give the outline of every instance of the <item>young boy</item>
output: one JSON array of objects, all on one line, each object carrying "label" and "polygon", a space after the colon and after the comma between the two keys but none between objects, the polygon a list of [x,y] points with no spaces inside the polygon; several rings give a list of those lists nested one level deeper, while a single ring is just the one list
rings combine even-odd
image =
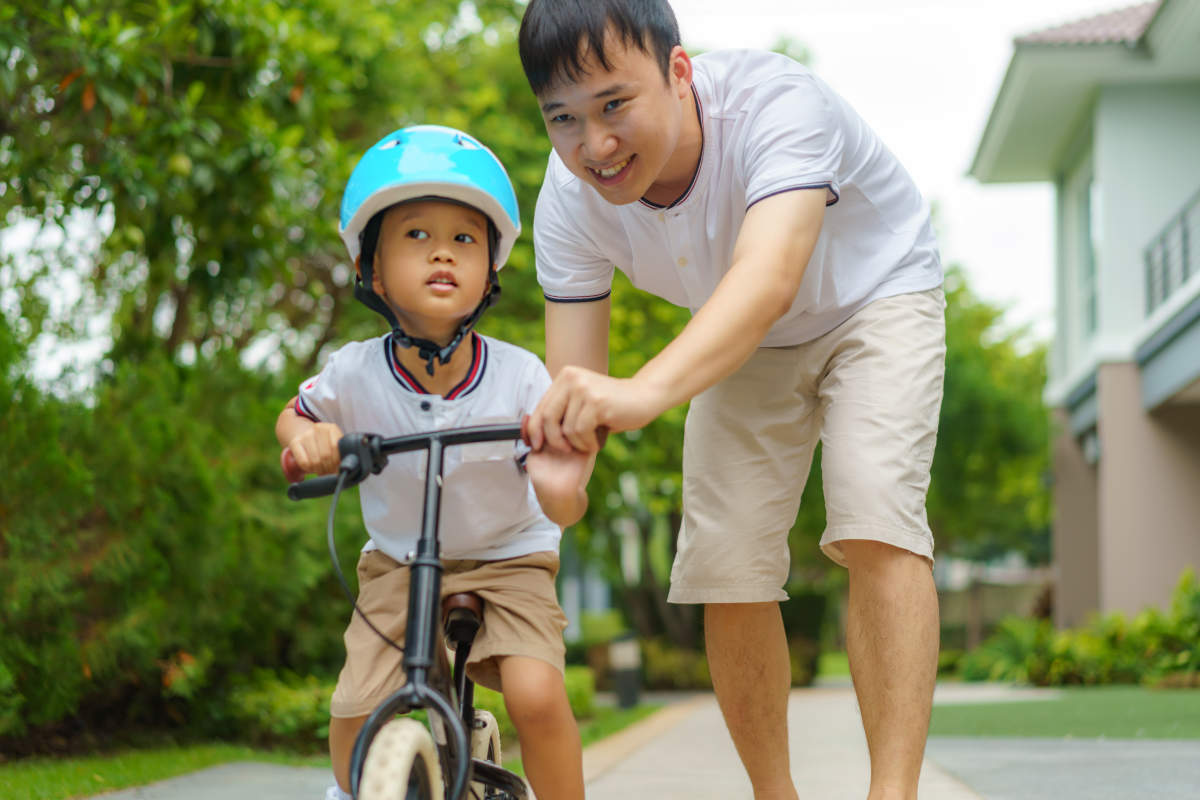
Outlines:
[{"label": "young boy", "polygon": [[[387,319],[392,331],[380,338],[348,344],[333,354],[320,374],[305,382],[277,419],[276,436],[304,473],[329,474],[338,470],[337,442],[345,430],[387,435],[519,420],[531,411],[551,380],[534,354],[471,330],[498,292],[497,275],[520,232],[516,198],[504,168],[492,153],[466,133],[437,126],[417,126],[390,133],[366,152],[352,173],[343,196],[340,232],[359,274],[355,296]],[[444,595],[473,590],[485,599],[483,623],[471,651],[468,673],[480,684],[501,691],[519,737],[527,777],[541,800],[583,799],[580,741],[563,683],[565,617],[554,594],[561,527],[577,522],[587,508],[586,485],[593,459],[581,454],[529,453],[523,462],[513,441],[447,448],[440,523]],[[418,538],[424,474],[421,452],[393,455],[386,470],[364,483],[359,493],[369,538],[358,563],[359,607],[391,640],[404,641],[408,568]],[[399,686],[401,656],[354,615],[345,634],[347,657],[331,702],[330,750],[338,786],[329,788],[328,800],[348,798],[350,753],[368,713]]]},{"label": "young boy", "polygon": [[[717,698],[758,800],[795,799],[787,748],[788,654],[779,608],[788,576],[788,540],[816,442],[821,439],[828,525],[820,543],[826,555],[849,570],[847,644],[871,759],[871,799],[915,798],[935,678],[938,629],[937,599],[930,568],[934,546],[924,507],[941,401],[944,342],[942,272],[927,205],[904,168],[848,104],[804,66],[776,53],[716,50],[691,59],[683,49],[674,15],[666,0],[530,0],[519,33],[520,56],[553,146],[534,221],[537,273],[546,297],[546,354],[554,381],[528,422],[532,448],[596,450],[596,429],[622,431],[641,427],[669,408],[691,400],[683,443],[683,518],[668,600],[704,604],[706,649]],[[695,312],[678,336],[628,380],[606,376],[610,286],[615,264],[637,286]]]}]

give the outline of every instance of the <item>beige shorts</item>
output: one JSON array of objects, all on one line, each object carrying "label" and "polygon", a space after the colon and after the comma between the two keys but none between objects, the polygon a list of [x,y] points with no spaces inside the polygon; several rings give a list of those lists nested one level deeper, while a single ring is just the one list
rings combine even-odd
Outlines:
[{"label": "beige shorts", "polygon": [[[500,691],[501,687],[497,658],[516,655],[541,659],[564,672],[565,654],[563,632],[568,622],[556,599],[555,582],[560,563],[556,552],[544,551],[501,561],[444,560],[441,596],[472,591],[484,599],[483,621],[473,643],[467,665],[468,674],[475,683]],[[401,652],[385,643],[355,612],[344,635],[347,657],[331,700],[331,716],[339,718],[365,716],[403,684]],[[361,553],[357,569],[359,584],[358,605],[376,627],[403,647],[407,614],[410,569],[380,551],[374,550]]]},{"label": "beige shorts", "polygon": [[668,600],[679,604],[783,601],[790,567],[788,532],[794,523],[818,438],[822,443],[822,466],[827,525],[819,544],[833,561],[846,565],[840,542],[850,539],[878,540],[933,560],[933,539],[924,510],[942,397],[945,352],[944,297],[941,288],[873,301],[836,329],[815,340],[791,347],[761,348],[738,371],[693,400],[686,420],[683,459],[683,518]]}]

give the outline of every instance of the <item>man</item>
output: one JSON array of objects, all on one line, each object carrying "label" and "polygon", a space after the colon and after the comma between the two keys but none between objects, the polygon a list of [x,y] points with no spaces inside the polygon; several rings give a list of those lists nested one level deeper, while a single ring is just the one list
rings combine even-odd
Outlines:
[{"label": "man", "polygon": [[[850,570],[847,645],[872,763],[870,798],[915,798],[936,670],[939,616],[931,571],[933,546],[924,508],[941,398],[944,351],[942,272],[927,207],[904,169],[849,106],[806,68],[780,55],[747,51],[710,53],[691,60],[682,49],[675,17],[665,0],[531,0],[519,31],[521,58],[553,146],[533,225],[538,274],[546,297],[547,363],[555,381],[528,422],[533,448],[597,450],[597,432],[638,429],[669,408],[691,400],[684,441],[683,521],[669,600],[705,604],[706,648],[719,705],[758,799],[797,797],[789,772],[786,717],[789,665],[779,607],[788,573],[787,541],[818,435],[822,439],[828,526],[820,542],[825,553]],[[694,311],[694,317],[672,342],[628,380],[607,377],[609,290],[614,265],[637,286]]]}]

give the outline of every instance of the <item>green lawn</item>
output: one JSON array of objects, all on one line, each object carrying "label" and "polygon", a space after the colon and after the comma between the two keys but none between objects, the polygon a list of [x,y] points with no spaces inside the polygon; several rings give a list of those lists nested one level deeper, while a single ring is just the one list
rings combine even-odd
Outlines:
[{"label": "green lawn", "polygon": [[1200,690],[1158,690],[1139,687],[1119,687],[1063,688],[1061,699],[962,705],[934,706],[930,734],[936,736],[997,736],[1010,737],[1200,739]]},{"label": "green lawn", "polygon": [[208,744],[191,746],[128,751],[105,756],[56,759],[51,758],[25,760],[9,764],[0,764],[0,782],[5,800],[63,800],[67,798],[84,797],[112,790],[150,783],[223,763],[250,760],[297,765],[320,766],[330,764],[327,756],[304,757],[270,752],[235,745]]},{"label": "green lawn", "polygon": [[[224,744],[198,745],[134,750],[96,757],[32,759],[0,764],[0,783],[2,800],[66,800],[151,783],[224,763],[253,760],[301,766],[330,767],[328,755],[301,756]],[[599,708],[594,716],[579,725],[584,746],[610,735],[656,711],[660,706],[644,705],[626,710]],[[517,757],[504,765],[520,773],[520,761]]]},{"label": "green lawn", "polygon": [[[593,716],[581,722],[579,726],[582,746],[586,747],[629,726],[649,716],[662,706],[645,704],[628,709],[619,709],[604,707],[597,707]],[[523,767],[520,757],[504,757],[504,767],[524,777]]]}]

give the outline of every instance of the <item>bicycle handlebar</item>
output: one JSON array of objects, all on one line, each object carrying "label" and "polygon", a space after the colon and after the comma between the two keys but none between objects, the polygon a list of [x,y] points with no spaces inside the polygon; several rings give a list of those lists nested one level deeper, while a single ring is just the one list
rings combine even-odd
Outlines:
[{"label": "bicycle handlebar", "polygon": [[375,434],[347,434],[340,439],[338,446],[342,459],[338,474],[320,476],[290,484],[287,491],[288,497],[293,500],[309,499],[333,494],[344,474],[343,488],[361,483],[371,473],[378,474],[386,464],[387,457],[395,453],[426,449],[436,440],[446,446],[519,439],[522,435],[520,423],[503,423],[446,429],[385,439]]}]

